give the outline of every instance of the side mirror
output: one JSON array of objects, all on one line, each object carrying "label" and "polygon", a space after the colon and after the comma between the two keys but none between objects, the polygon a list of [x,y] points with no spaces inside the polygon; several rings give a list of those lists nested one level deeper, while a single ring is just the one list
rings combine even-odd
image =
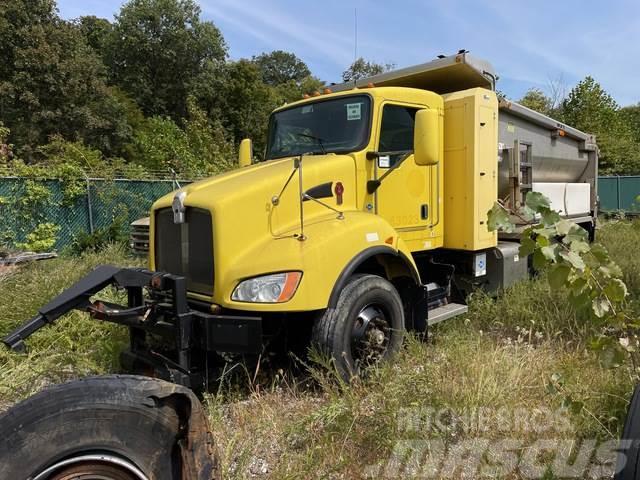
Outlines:
[{"label": "side mirror", "polygon": [[415,117],[414,140],[414,160],[417,165],[425,166],[429,166],[437,164],[440,158],[440,142],[441,134],[440,115],[437,109],[422,109],[417,111]]},{"label": "side mirror", "polygon": [[253,156],[253,148],[251,139],[246,138],[241,141],[239,148],[239,163],[240,167],[250,166],[252,164]]}]

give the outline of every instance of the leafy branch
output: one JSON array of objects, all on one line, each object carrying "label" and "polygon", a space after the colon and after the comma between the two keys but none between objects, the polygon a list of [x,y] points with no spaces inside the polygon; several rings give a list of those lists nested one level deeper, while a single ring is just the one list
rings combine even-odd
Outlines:
[{"label": "leafy branch", "polygon": [[[512,233],[520,230],[520,257],[531,256],[534,269],[545,273],[550,287],[555,290],[566,289],[570,303],[576,308],[590,311],[600,322],[601,332],[591,343],[591,347],[601,353],[601,359],[606,366],[614,367],[622,365],[628,353],[634,368],[634,375],[638,374],[636,354],[638,350],[637,337],[633,334],[639,323],[626,312],[627,287],[622,279],[623,273],[619,266],[611,259],[605,247],[598,243],[590,243],[587,231],[575,223],[563,218],[551,208],[549,199],[539,192],[528,192],[524,206],[515,212],[497,201],[488,213],[488,229]],[[517,219],[518,226],[513,222]]]}]

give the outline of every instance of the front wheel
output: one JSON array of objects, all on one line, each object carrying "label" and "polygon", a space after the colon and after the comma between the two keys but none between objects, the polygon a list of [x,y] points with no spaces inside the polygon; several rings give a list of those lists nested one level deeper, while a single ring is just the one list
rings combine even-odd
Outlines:
[{"label": "front wheel", "polygon": [[331,357],[340,376],[347,381],[354,375],[359,375],[364,369],[385,362],[401,348],[405,328],[403,305],[399,294],[392,284],[379,276],[366,274],[353,276],[340,294],[336,307],[327,309],[316,319],[313,330],[312,339],[321,352]]}]

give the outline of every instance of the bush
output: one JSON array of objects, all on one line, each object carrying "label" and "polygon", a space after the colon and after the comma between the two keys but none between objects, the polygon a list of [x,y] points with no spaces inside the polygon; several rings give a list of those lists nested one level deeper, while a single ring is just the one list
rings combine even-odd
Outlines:
[{"label": "bush", "polygon": [[120,215],[114,218],[109,226],[97,229],[93,233],[81,232],[74,240],[70,248],[73,254],[79,255],[85,252],[98,252],[113,244],[118,245],[125,245],[128,239],[127,232],[127,216]]}]

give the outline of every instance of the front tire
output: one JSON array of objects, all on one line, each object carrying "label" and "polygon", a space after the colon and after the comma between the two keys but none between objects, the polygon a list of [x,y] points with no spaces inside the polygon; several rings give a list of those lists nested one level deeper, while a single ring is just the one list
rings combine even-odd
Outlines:
[{"label": "front tire", "polygon": [[131,480],[152,479],[156,480],[203,479],[219,478],[218,463],[208,431],[205,416],[200,403],[192,392],[181,386],[146,377],[123,375],[115,375],[88,378],[51,387],[21,402],[0,416],[0,478],[16,480],[30,478],[52,480],[85,479]]},{"label": "front tire", "polygon": [[312,336],[313,344],[323,353],[331,357],[339,374],[347,382],[354,376],[361,374],[365,369],[386,361],[399,351],[402,344],[405,328],[404,310],[401,298],[394,286],[385,279],[378,276],[365,274],[353,276],[339,295],[336,307],[326,309],[315,321]]}]

